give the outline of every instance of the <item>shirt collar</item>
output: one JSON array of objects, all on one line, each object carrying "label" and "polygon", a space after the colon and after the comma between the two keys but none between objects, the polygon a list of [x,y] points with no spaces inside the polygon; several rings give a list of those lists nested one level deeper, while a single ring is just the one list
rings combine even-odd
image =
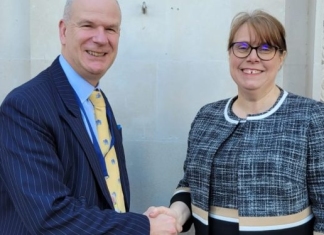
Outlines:
[{"label": "shirt collar", "polygon": [[66,60],[63,55],[59,55],[59,61],[61,65],[63,70],[65,73],[70,84],[73,88],[78,96],[82,104],[83,103],[88,99],[89,95],[90,96],[94,89],[99,89],[100,91],[100,87],[99,84],[95,87],[89,83],[76,72]]}]

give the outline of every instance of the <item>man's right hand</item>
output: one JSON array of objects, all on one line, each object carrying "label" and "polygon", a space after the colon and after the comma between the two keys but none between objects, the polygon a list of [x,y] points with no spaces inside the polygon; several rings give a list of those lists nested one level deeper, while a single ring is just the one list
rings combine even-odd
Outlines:
[{"label": "man's right hand", "polygon": [[[177,221],[176,215],[173,211],[168,208],[164,207],[151,207],[143,214],[147,216],[148,216],[150,223],[150,235],[176,235],[182,231],[182,227]],[[152,217],[152,213],[154,214]]]}]

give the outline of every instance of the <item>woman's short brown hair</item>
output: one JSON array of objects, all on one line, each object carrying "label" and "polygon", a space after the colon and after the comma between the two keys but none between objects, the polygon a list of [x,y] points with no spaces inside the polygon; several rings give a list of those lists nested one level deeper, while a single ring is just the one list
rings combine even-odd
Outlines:
[{"label": "woman's short brown hair", "polygon": [[285,30],[283,26],[276,18],[265,12],[261,10],[254,10],[252,13],[242,12],[239,13],[233,18],[228,42],[228,50],[230,49],[234,39],[236,33],[242,25],[247,24],[255,32],[257,36],[257,40],[258,40],[262,43],[266,43],[270,45],[279,47],[281,51],[287,51],[285,36]]}]

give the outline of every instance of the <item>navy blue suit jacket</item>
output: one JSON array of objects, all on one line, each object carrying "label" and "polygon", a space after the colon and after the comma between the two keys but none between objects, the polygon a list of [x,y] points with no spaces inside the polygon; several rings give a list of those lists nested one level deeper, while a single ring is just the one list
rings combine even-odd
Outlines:
[{"label": "navy blue suit jacket", "polygon": [[[0,234],[79,234],[116,234],[120,235],[149,234],[149,222],[146,216],[129,212],[125,213],[117,213],[113,210],[113,206],[95,150],[84,125],[80,110],[73,91],[57,58],[51,66],[29,81],[11,92],[2,103],[0,111]],[[125,199],[126,210],[128,211],[130,200],[129,183],[127,174],[121,133],[113,117],[110,124],[114,130],[116,140],[115,144],[120,170],[121,181]],[[107,98],[106,103],[110,108]]]}]

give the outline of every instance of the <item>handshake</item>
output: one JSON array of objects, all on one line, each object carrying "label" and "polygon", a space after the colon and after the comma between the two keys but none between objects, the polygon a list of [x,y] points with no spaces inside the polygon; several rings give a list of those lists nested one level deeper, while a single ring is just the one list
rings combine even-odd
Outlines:
[{"label": "handshake", "polygon": [[175,202],[169,208],[161,206],[159,207],[150,207],[144,213],[148,218],[150,222],[150,235],[175,235],[179,234],[182,230],[182,226],[189,217],[190,215],[190,211],[188,207],[184,203],[180,202]]}]

